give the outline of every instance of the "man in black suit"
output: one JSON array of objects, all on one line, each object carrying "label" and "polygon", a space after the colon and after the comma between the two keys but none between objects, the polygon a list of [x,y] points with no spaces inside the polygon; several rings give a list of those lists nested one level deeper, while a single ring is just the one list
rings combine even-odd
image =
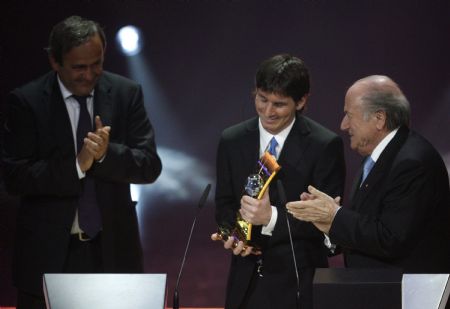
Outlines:
[{"label": "man in black suit", "polygon": [[143,268],[135,206],[130,197],[129,183],[152,183],[161,173],[161,162],[156,151],[153,128],[146,114],[140,85],[123,77],[102,70],[106,41],[104,32],[96,22],[73,16],[57,24],[50,34],[48,53],[53,71],[11,92],[8,98],[8,106],[3,135],[2,161],[7,189],[12,193],[21,195],[21,203],[18,215],[14,262],[14,282],[18,289],[18,308],[45,308],[42,289],[42,274],[47,273],[57,273],[142,272]]},{"label": "man in black suit", "polygon": [[309,187],[309,193],[302,194],[302,201],[288,203],[287,207],[292,214],[299,219],[311,222],[321,231],[329,235],[331,242],[340,246],[344,249],[346,266],[358,268],[397,268],[406,273],[450,273],[450,206],[448,173],[442,158],[429,142],[415,132],[409,129],[410,117],[410,106],[404,95],[396,83],[386,76],[369,76],[358,81],[350,87],[345,98],[344,117],[340,128],[350,134],[351,148],[365,157],[363,167],[356,178],[349,207],[340,207],[332,198],[313,187]]},{"label": "man in black suit", "polygon": [[[224,130],[219,144],[217,156],[216,219],[220,226],[234,226],[238,210],[244,219],[253,224],[253,237],[261,246],[260,252],[252,253],[252,247],[244,247],[242,241],[235,244],[232,238],[225,242],[224,247],[233,251],[227,288],[225,309],[248,308],[298,308],[296,276],[285,214],[285,207],[281,203],[276,186],[272,185],[261,200],[242,195],[244,186],[249,175],[255,173],[257,161],[274,137],[276,141],[275,154],[281,169],[272,183],[273,184],[279,179],[283,183],[288,201],[296,200],[310,182],[321,187],[329,194],[338,195],[342,193],[345,174],[342,140],[335,134],[314,121],[302,115],[308,99],[310,86],[308,70],[301,59],[285,54],[269,58],[261,64],[256,75],[255,92],[255,106],[258,116],[245,121]],[[323,243],[324,235],[314,228],[312,224],[293,220],[291,226],[295,252],[300,275],[300,308],[305,309],[312,308],[312,281],[315,267],[328,267],[326,248]],[[217,234],[212,234],[212,240],[220,239]]]}]

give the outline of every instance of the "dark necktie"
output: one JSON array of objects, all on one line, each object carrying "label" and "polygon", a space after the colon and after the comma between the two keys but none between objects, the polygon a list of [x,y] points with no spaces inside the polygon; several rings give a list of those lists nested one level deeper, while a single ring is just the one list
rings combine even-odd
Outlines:
[{"label": "dark necktie", "polygon": [[[88,175],[82,180],[83,186],[83,191],[79,198],[78,215],[79,227],[91,238],[95,237],[101,229],[101,217],[96,198],[94,181]],[[80,152],[83,146],[84,140],[88,133],[92,131],[92,120],[87,108],[87,96],[78,96],[72,95],[80,105],[80,110],[77,131],[77,152]]]},{"label": "dark necktie", "polygon": [[73,98],[79,103],[80,109],[76,135],[77,137],[77,152],[78,154],[81,150],[84,142],[83,141],[87,134],[92,131],[92,121],[89,113],[87,107],[87,100],[88,96],[77,96],[73,95]]}]

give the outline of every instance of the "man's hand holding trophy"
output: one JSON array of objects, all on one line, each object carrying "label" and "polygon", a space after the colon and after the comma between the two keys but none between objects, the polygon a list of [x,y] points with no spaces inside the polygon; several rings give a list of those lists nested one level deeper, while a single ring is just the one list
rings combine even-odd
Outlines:
[{"label": "man's hand holding trophy", "polygon": [[[253,241],[252,232],[252,223],[244,219],[240,212],[244,211],[243,210],[237,211],[234,226],[222,225],[218,227],[218,232],[211,235],[211,240],[223,240],[225,249],[232,249],[234,254],[239,254],[243,256],[246,256],[250,254],[261,254],[259,245]],[[261,200],[268,197],[268,193],[267,191],[271,182],[277,173],[281,168],[274,156],[267,151],[266,150],[257,163],[257,169],[256,173],[249,175],[244,188],[244,194],[258,200]]]}]

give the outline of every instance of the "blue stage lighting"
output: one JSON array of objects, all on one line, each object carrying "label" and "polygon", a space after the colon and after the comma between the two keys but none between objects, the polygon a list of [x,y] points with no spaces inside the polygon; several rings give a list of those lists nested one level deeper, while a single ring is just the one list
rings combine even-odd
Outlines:
[{"label": "blue stage lighting", "polygon": [[129,56],[133,56],[137,54],[141,51],[142,47],[142,40],[139,29],[133,26],[125,26],[118,31],[116,38],[121,50],[125,55]]}]

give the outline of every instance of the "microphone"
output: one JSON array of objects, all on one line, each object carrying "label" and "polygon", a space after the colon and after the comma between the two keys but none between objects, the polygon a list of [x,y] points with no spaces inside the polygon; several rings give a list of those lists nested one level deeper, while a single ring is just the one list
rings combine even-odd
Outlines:
[{"label": "microphone", "polygon": [[183,269],[186,259],[188,250],[193,232],[197,218],[198,215],[205,203],[209,194],[209,192],[211,188],[211,184],[208,184],[204,190],[198,204],[198,208],[193,221],[187,243],[182,261],[178,275],[175,288],[174,290],[173,301],[173,309],[179,309],[179,295],[178,290],[179,284]]},{"label": "microphone", "polygon": [[[294,266],[296,278],[297,290],[296,298],[297,302],[297,308],[299,308],[300,300],[300,291],[299,274],[297,266],[297,263],[294,249],[290,224],[287,211],[285,211],[285,215],[287,224],[288,231],[292,254],[293,256]],[[285,206],[287,204],[287,200],[284,188],[282,183],[280,179],[278,179],[277,182],[277,187],[281,203],[281,204]]]}]

